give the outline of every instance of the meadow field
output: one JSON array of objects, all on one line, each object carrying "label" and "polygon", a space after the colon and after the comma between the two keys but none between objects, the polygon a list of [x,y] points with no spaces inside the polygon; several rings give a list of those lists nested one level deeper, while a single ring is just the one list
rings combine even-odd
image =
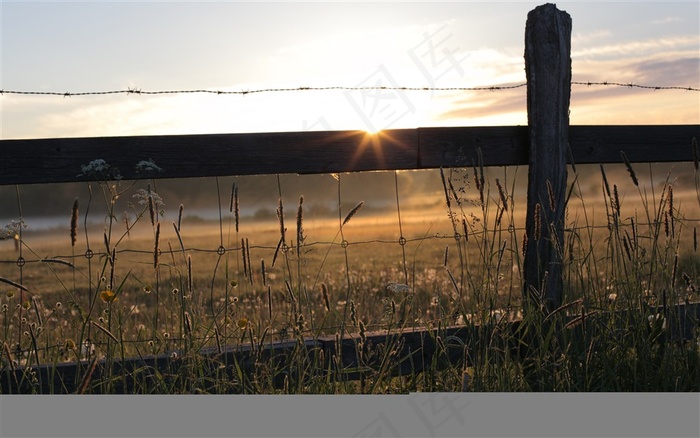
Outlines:
[{"label": "meadow field", "polygon": [[[671,165],[615,165],[570,167],[565,242],[555,242],[564,260],[564,305],[548,315],[522,295],[523,243],[527,168],[445,169],[424,173],[386,172],[381,189],[371,185],[349,197],[347,184],[362,184],[361,176],[324,175],[325,193],[337,194],[335,200],[321,202],[304,193],[319,193],[319,188],[287,183],[289,176],[267,176],[265,192],[239,177],[209,180],[212,215],[197,215],[161,180],[85,182],[89,194],[65,205],[65,222],[38,230],[21,218],[22,194],[3,192],[1,217],[15,217],[0,230],[0,331],[2,371],[24,366],[166,354],[192,360],[191,372],[169,384],[145,383],[139,392],[154,393],[229,392],[252,393],[402,393],[417,391],[700,391],[700,331],[693,339],[659,343],[671,324],[654,306],[698,301],[697,223],[700,218],[700,189],[697,162]],[[289,371],[261,363],[256,376],[202,385],[197,352],[203,348],[288,341],[353,334],[363,343],[367,332],[488,324],[497,328],[516,319],[533,338],[526,361],[508,354],[506,330],[477,345],[464,345],[463,364],[399,377],[386,372],[399,357],[389,349],[360,348],[368,355],[381,356],[382,369],[368,372],[362,382],[345,381],[326,372],[326,364],[309,362],[304,348],[296,348],[287,366],[296,368],[281,389],[272,384],[272,376]],[[628,308],[634,323],[622,328],[614,318],[598,319],[596,314]],[[382,190],[384,202],[359,198]],[[84,381],[87,391],[106,382]],[[583,342],[570,334],[584,326]],[[51,202],[51,187],[46,186],[45,202]]]}]

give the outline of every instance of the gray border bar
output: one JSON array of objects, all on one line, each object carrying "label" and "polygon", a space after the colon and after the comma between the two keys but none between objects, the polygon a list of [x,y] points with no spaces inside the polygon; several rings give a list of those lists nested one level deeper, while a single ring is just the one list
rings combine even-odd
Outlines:
[{"label": "gray border bar", "polygon": [[32,396],[0,396],[0,437],[258,437],[670,437],[700,437],[700,395],[696,393],[678,393],[547,394],[497,393],[412,393],[408,395],[314,395],[292,396],[250,395],[226,396],[181,395],[171,396]]}]

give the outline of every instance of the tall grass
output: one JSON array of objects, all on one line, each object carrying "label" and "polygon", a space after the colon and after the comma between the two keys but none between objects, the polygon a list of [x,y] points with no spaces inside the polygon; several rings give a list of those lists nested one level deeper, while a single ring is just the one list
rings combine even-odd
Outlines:
[{"label": "tall grass", "polygon": [[[700,338],[696,327],[690,340],[674,337],[684,323],[673,305],[697,300],[697,220],[700,204],[697,161],[693,189],[679,189],[670,172],[658,181],[651,164],[645,177],[622,156],[620,165],[599,166],[597,177],[571,166],[565,239],[558,247],[564,261],[564,304],[550,313],[523,295],[524,202],[517,168],[485,169],[479,158],[468,166],[435,172],[435,192],[443,196],[442,219],[410,221],[399,199],[400,174],[395,173],[397,223],[388,226],[383,238],[370,237],[383,227],[360,203],[344,204],[342,175],[334,175],[337,192],[337,225],[330,219],[310,227],[306,208],[309,200],[299,196],[293,221],[287,215],[285,186],[277,176],[277,222],[251,223],[240,215],[240,191],[234,180],[229,194],[223,194],[216,179],[219,219],[215,228],[187,222],[182,203],[172,227],[163,223],[166,205],[157,192],[157,180],[125,183],[106,163],[92,163],[84,168],[90,196],[67,207],[67,233],[60,244],[32,240],[21,219],[2,229],[0,279],[2,310],[0,317],[2,373],[20,369],[30,391],[38,391],[41,382],[31,366],[54,366],[64,362],[85,362],[72,382],[80,393],[119,391],[129,377],[129,391],[144,393],[401,393],[412,391],[694,391],[700,390]],[[399,333],[406,330],[427,330],[425,343],[437,346],[426,368],[420,372]],[[161,354],[179,365],[175,368],[123,367],[124,359]],[[106,212],[100,233],[88,232],[88,215],[96,202],[103,202]],[[313,348],[311,340],[336,339],[331,358]],[[269,357],[268,347],[283,341],[290,347],[284,356]],[[244,347],[251,351],[245,364],[224,351]],[[448,336],[448,327],[466,325],[466,336]],[[116,211],[119,198],[130,197],[129,212]],[[79,210],[84,210],[84,238],[80,238]],[[228,215],[221,209],[222,197],[228,198]],[[384,333],[386,342],[376,343],[375,333]],[[57,256],[69,245],[70,255]],[[598,186],[593,194],[585,184]],[[355,348],[342,348],[350,340]]]}]

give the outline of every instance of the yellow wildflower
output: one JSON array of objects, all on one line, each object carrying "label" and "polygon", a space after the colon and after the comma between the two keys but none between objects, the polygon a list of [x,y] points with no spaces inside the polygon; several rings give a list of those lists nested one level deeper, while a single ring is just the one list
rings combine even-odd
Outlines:
[{"label": "yellow wildflower", "polygon": [[241,329],[245,329],[248,325],[249,321],[247,318],[243,317],[238,320],[236,324]]},{"label": "yellow wildflower", "polygon": [[100,298],[101,298],[103,302],[108,303],[114,302],[116,299],[116,293],[110,290],[106,290],[100,293]]}]

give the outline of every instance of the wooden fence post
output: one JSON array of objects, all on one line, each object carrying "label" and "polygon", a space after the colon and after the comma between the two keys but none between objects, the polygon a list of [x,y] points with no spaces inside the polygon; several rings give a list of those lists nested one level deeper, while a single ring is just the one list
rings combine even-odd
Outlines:
[{"label": "wooden fence post", "polygon": [[526,224],[526,239],[524,263],[524,299],[544,304],[546,311],[552,311],[561,305],[563,292],[562,266],[563,256],[563,236],[567,172],[566,165],[569,124],[569,111],[571,80],[571,18],[566,12],[560,11],[552,4],[544,4],[529,12],[527,19],[525,35],[525,65],[527,80],[527,99],[529,138],[528,196]]}]

